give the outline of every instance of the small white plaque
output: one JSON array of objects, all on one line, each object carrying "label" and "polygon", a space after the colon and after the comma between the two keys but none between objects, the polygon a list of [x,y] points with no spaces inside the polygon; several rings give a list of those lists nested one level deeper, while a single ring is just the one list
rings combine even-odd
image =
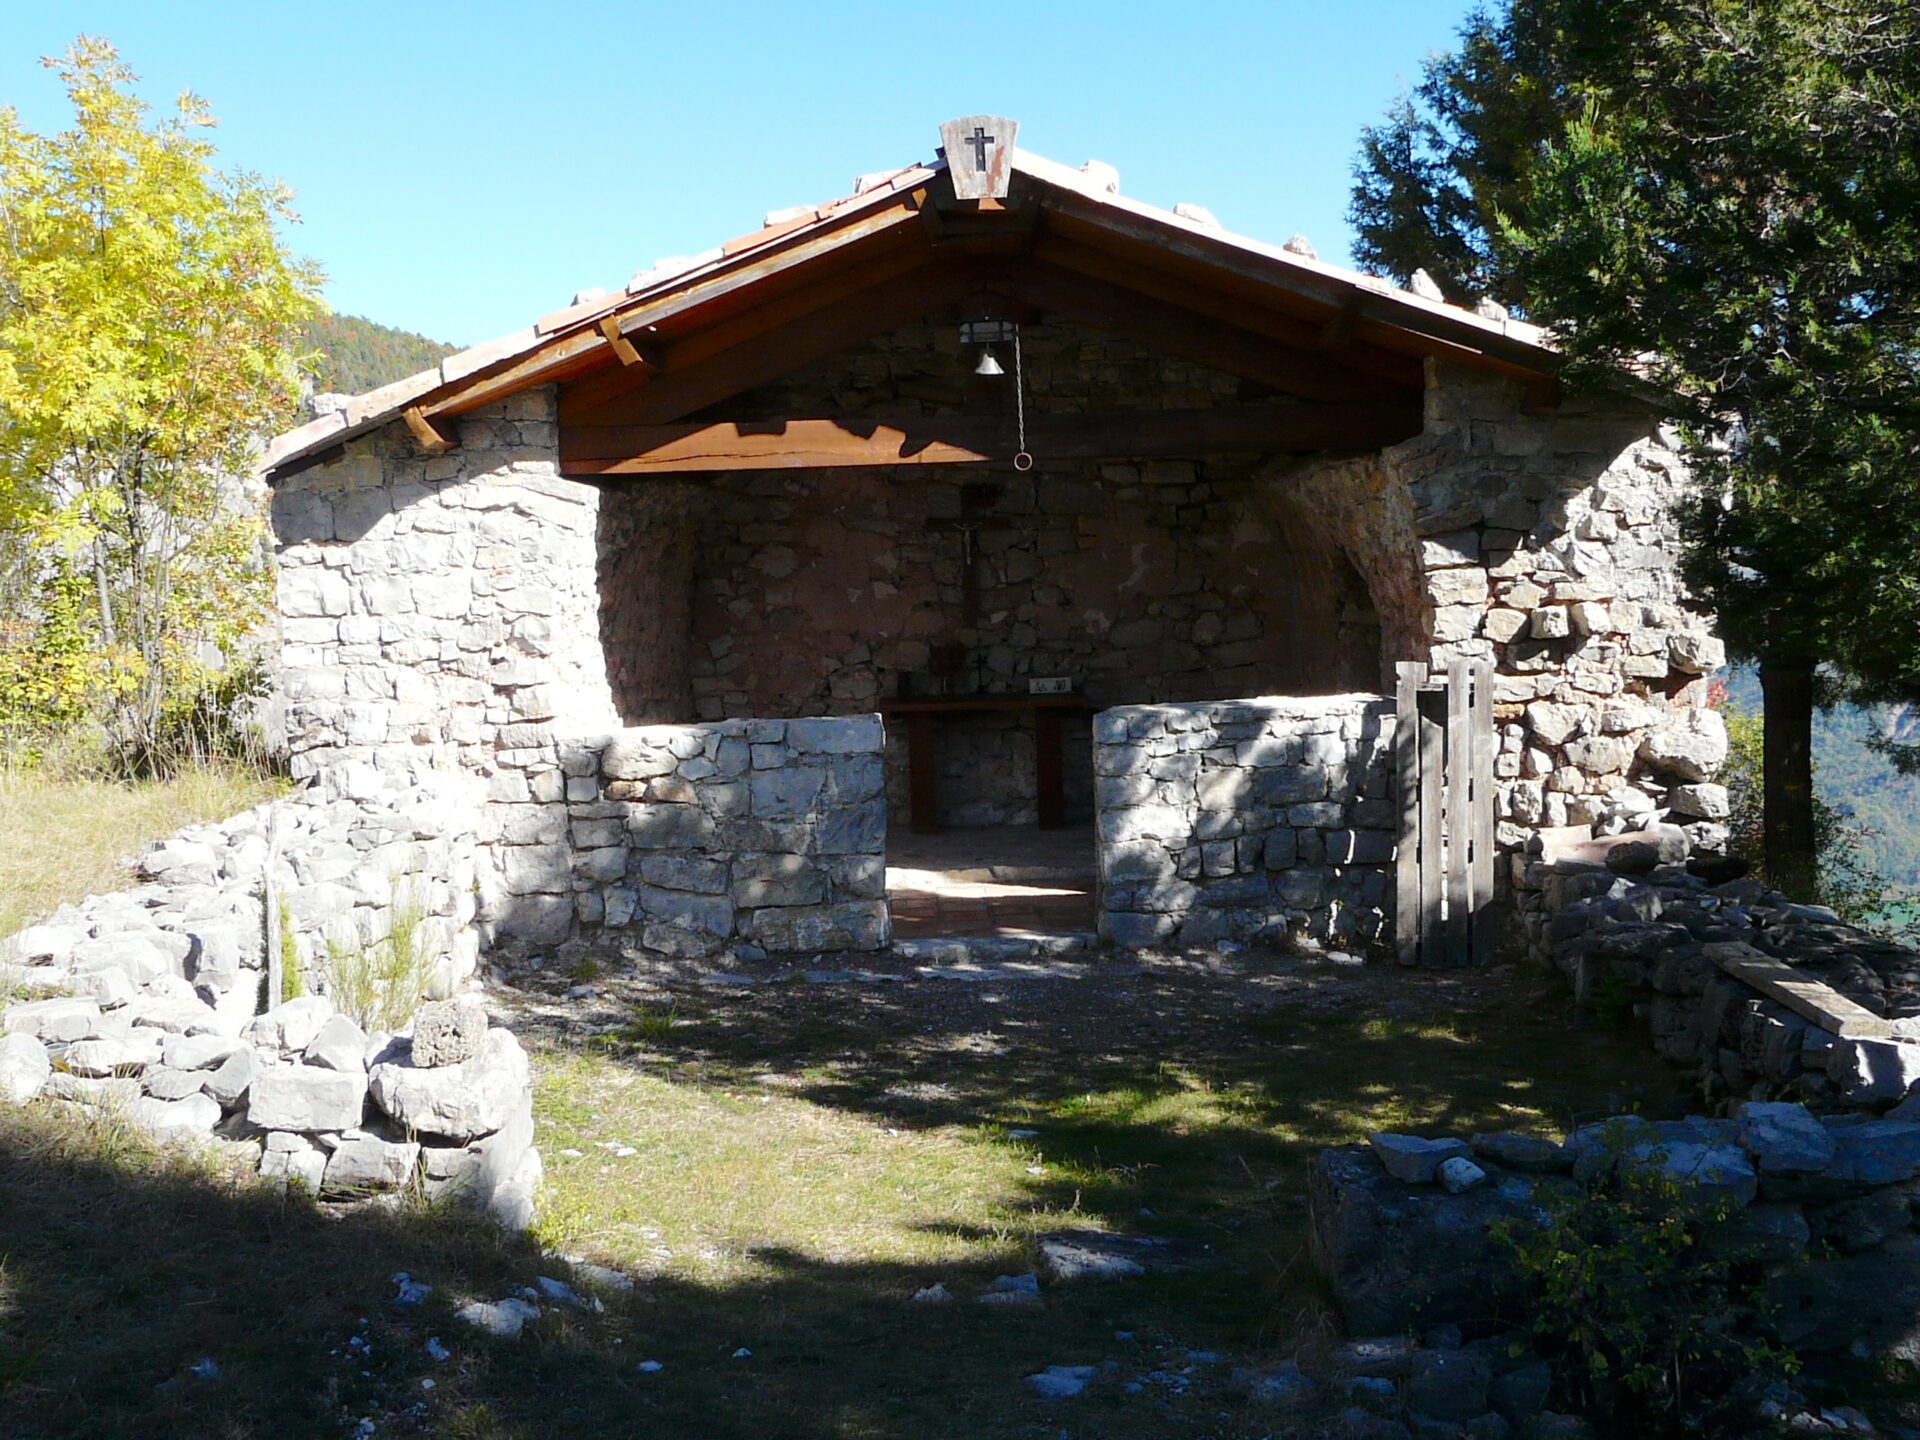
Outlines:
[{"label": "small white plaque", "polygon": [[1073,681],[1071,677],[1050,677],[1029,679],[1029,693],[1036,695],[1059,695],[1072,693]]}]

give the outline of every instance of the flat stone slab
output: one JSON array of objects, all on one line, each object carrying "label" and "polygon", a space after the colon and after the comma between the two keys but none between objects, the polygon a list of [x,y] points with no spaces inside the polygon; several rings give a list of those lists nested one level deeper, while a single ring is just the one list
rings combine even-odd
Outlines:
[{"label": "flat stone slab", "polygon": [[1210,1248],[1196,1242],[1160,1237],[1126,1235],[1079,1229],[1046,1234],[1039,1237],[1043,1266],[1056,1281],[1125,1279],[1142,1275],[1179,1273],[1213,1265],[1217,1260]]},{"label": "flat stone slab", "polygon": [[1368,1143],[1392,1178],[1411,1184],[1428,1184],[1434,1181],[1441,1165],[1450,1159],[1468,1156],[1468,1144],[1457,1139],[1434,1140],[1388,1132],[1380,1132],[1368,1135]]},{"label": "flat stone slab", "polygon": [[1890,1039],[1894,1037],[1893,1022],[1872,1013],[1826,984],[1742,942],[1717,942],[1704,945],[1704,953],[1725,973],[1782,1004],[1820,1028],[1844,1039]]},{"label": "flat stone slab", "polygon": [[928,965],[917,967],[916,973],[923,978],[979,984],[1051,981],[1081,981],[1114,974],[1113,969],[1066,962],[1010,962],[997,964]]}]

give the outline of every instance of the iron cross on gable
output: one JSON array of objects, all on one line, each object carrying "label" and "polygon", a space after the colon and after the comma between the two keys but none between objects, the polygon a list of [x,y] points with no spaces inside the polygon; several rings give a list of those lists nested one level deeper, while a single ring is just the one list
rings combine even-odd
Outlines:
[{"label": "iron cross on gable", "polygon": [[1007,199],[1013,167],[1013,153],[1019,125],[1008,118],[986,115],[968,115],[941,124],[940,133],[955,198],[960,200]]}]

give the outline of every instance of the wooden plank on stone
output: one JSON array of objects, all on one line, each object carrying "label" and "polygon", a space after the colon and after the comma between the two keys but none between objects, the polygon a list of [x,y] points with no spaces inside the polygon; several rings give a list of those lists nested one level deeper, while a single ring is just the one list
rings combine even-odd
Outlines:
[{"label": "wooden plank on stone", "polygon": [[1464,965],[1470,960],[1472,903],[1470,861],[1471,829],[1471,738],[1469,708],[1469,673],[1467,661],[1457,658],[1448,663],[1445,747],[1446,913],[1444,948],[1448,965]]},{"label": "wooden plank on stone", "polygon": [[1420,924],[1422,965],[1433,966],[1441,963],[1445,885],[1443,827],[1443,796],[1445,740],[1443,725],[1423,715],[1420,719]]},{"label": "wooden plank on stone", "polygon": [[1472,922],[1472,962],[1481,965],[1491,960],[1493,938],[1493,893],[1495,869],[1494,776],[1495,737],[1492,714],[1493,666],[1485,660],[1474,662],[1470,669],[1472,689],[1470,712],[1470,766],[1472,790],[1470,814]]},{"label": "wooden plank on stone", "polygon": [[1397,961],[1404,966],[1418,965],[1421,951],[1420,826],[1420,771],[1418,693],[1427,675],[1425,663],[1403,661],[1396,664],[1395,765],[1398,824],[1395,873],[1395,930]]},{"label": "wooden plank on stone", "polygon": [[1823,1030],[1845,1039],[1891,1039],[1896,1035],[1891,1021],[1876,1015],[1824,983],[1743,942],[1714,942],[1703,946],[1705,955],[1723,972],[1784,1005]]}]

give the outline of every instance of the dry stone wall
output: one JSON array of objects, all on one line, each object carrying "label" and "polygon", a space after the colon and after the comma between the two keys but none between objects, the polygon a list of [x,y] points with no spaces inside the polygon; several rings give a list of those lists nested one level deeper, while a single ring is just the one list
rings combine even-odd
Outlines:
[{"label": "dry stone wall", "polygon": [[[1752,1099],[1800,1101],[1826,1109],[1874,1112],[1901,1101],[1920,1083],[1920,951],[1847,924],[1825,907],[1795,903],[1752,878],[1713,880],[1672,863],[1654,864],[1662,837],[1669,841],[1668,859],[1682,858],[1686,846],[1678,831],[1667,830],[1587,848],[1590,857],[1530,861],[1523,919],[1534,959],[1567,975],[1580,1001],[1637,1017],[1660,1056],[1695,1073],[1703,1097],[1723,1104]],[[1797,980],[1800,993],[1757,987],[1741,977],[1782,973]],[[1590,855],[1602,849],[1612,864]]]},{"label": "dry stone wall", "polygon": [[1391,702],[1373,695],[1348,695],[1309,700],[1267,698],[1203,704],[1119,707],[1095,717],[1101,934],[1118,945],[1209,944],[1224,940],[1369,946],[1382,938],[1387,924],[1394,842],[1390,776],[1393,718]]},{"label": "dry stone wall", "polygon": [[[0,943],[0,992],[26,996],[0,1010],[0,1099],[111,1109],[162,1140],[222,1139],[249,1147],[261,1174],[339,1199],[419,1184],[429,1196],[469,1199],[519,1229],[531,1223],[541,1161],[532,1146],[531,1086],[526,1058],[511,1033],[490,1029],[476,999],[426,1006],[395,1034],[362,1026],[380,1012],[409,1016],[421,991],[450,996],[469,982],[474,971],[473,831],[426,796],[330,800],[314,792],[177,834],[149,850],[140,863],[141,885],[69,906]],[[289,990],[309,992],[279,1004],[269,992],[269,945],[282,940]],[[404,946],[411,965],[385,964],[381,947]],[[415,1028],[438,1041],[414,1052]]]},{"label": "dry stone wall", "polygon": [[565,840],[529,863],[542,882],[566,886],[566,902],[586,925],[637,932],[646,949],[681,957],[879,949],[891,940],[885,897],[885,804],[882,724],[877,714],[851,717],[735,720],[700,725],[640,727],[560,746],[560,762],[569,779]]},{"label": "dry stone wall", "polygon": [[504,905],[507,829],[528,824],[518,806],[564,805],[564,783],[553,754],[552,735],[605,730],[615,723],[598,640],[595,552],[599,491],[559,477],[553,390],[532,390],[461,419],[459,447],[439,457],[421,454],[402,424],[348,442],[335,457],[276,480],[273,497],[282,635],[280,686],[295,777],[347,798],[374,798],[399,785],[467,781],[463,803],[477,818],[482,919],[511,934],[515,909]]}]

